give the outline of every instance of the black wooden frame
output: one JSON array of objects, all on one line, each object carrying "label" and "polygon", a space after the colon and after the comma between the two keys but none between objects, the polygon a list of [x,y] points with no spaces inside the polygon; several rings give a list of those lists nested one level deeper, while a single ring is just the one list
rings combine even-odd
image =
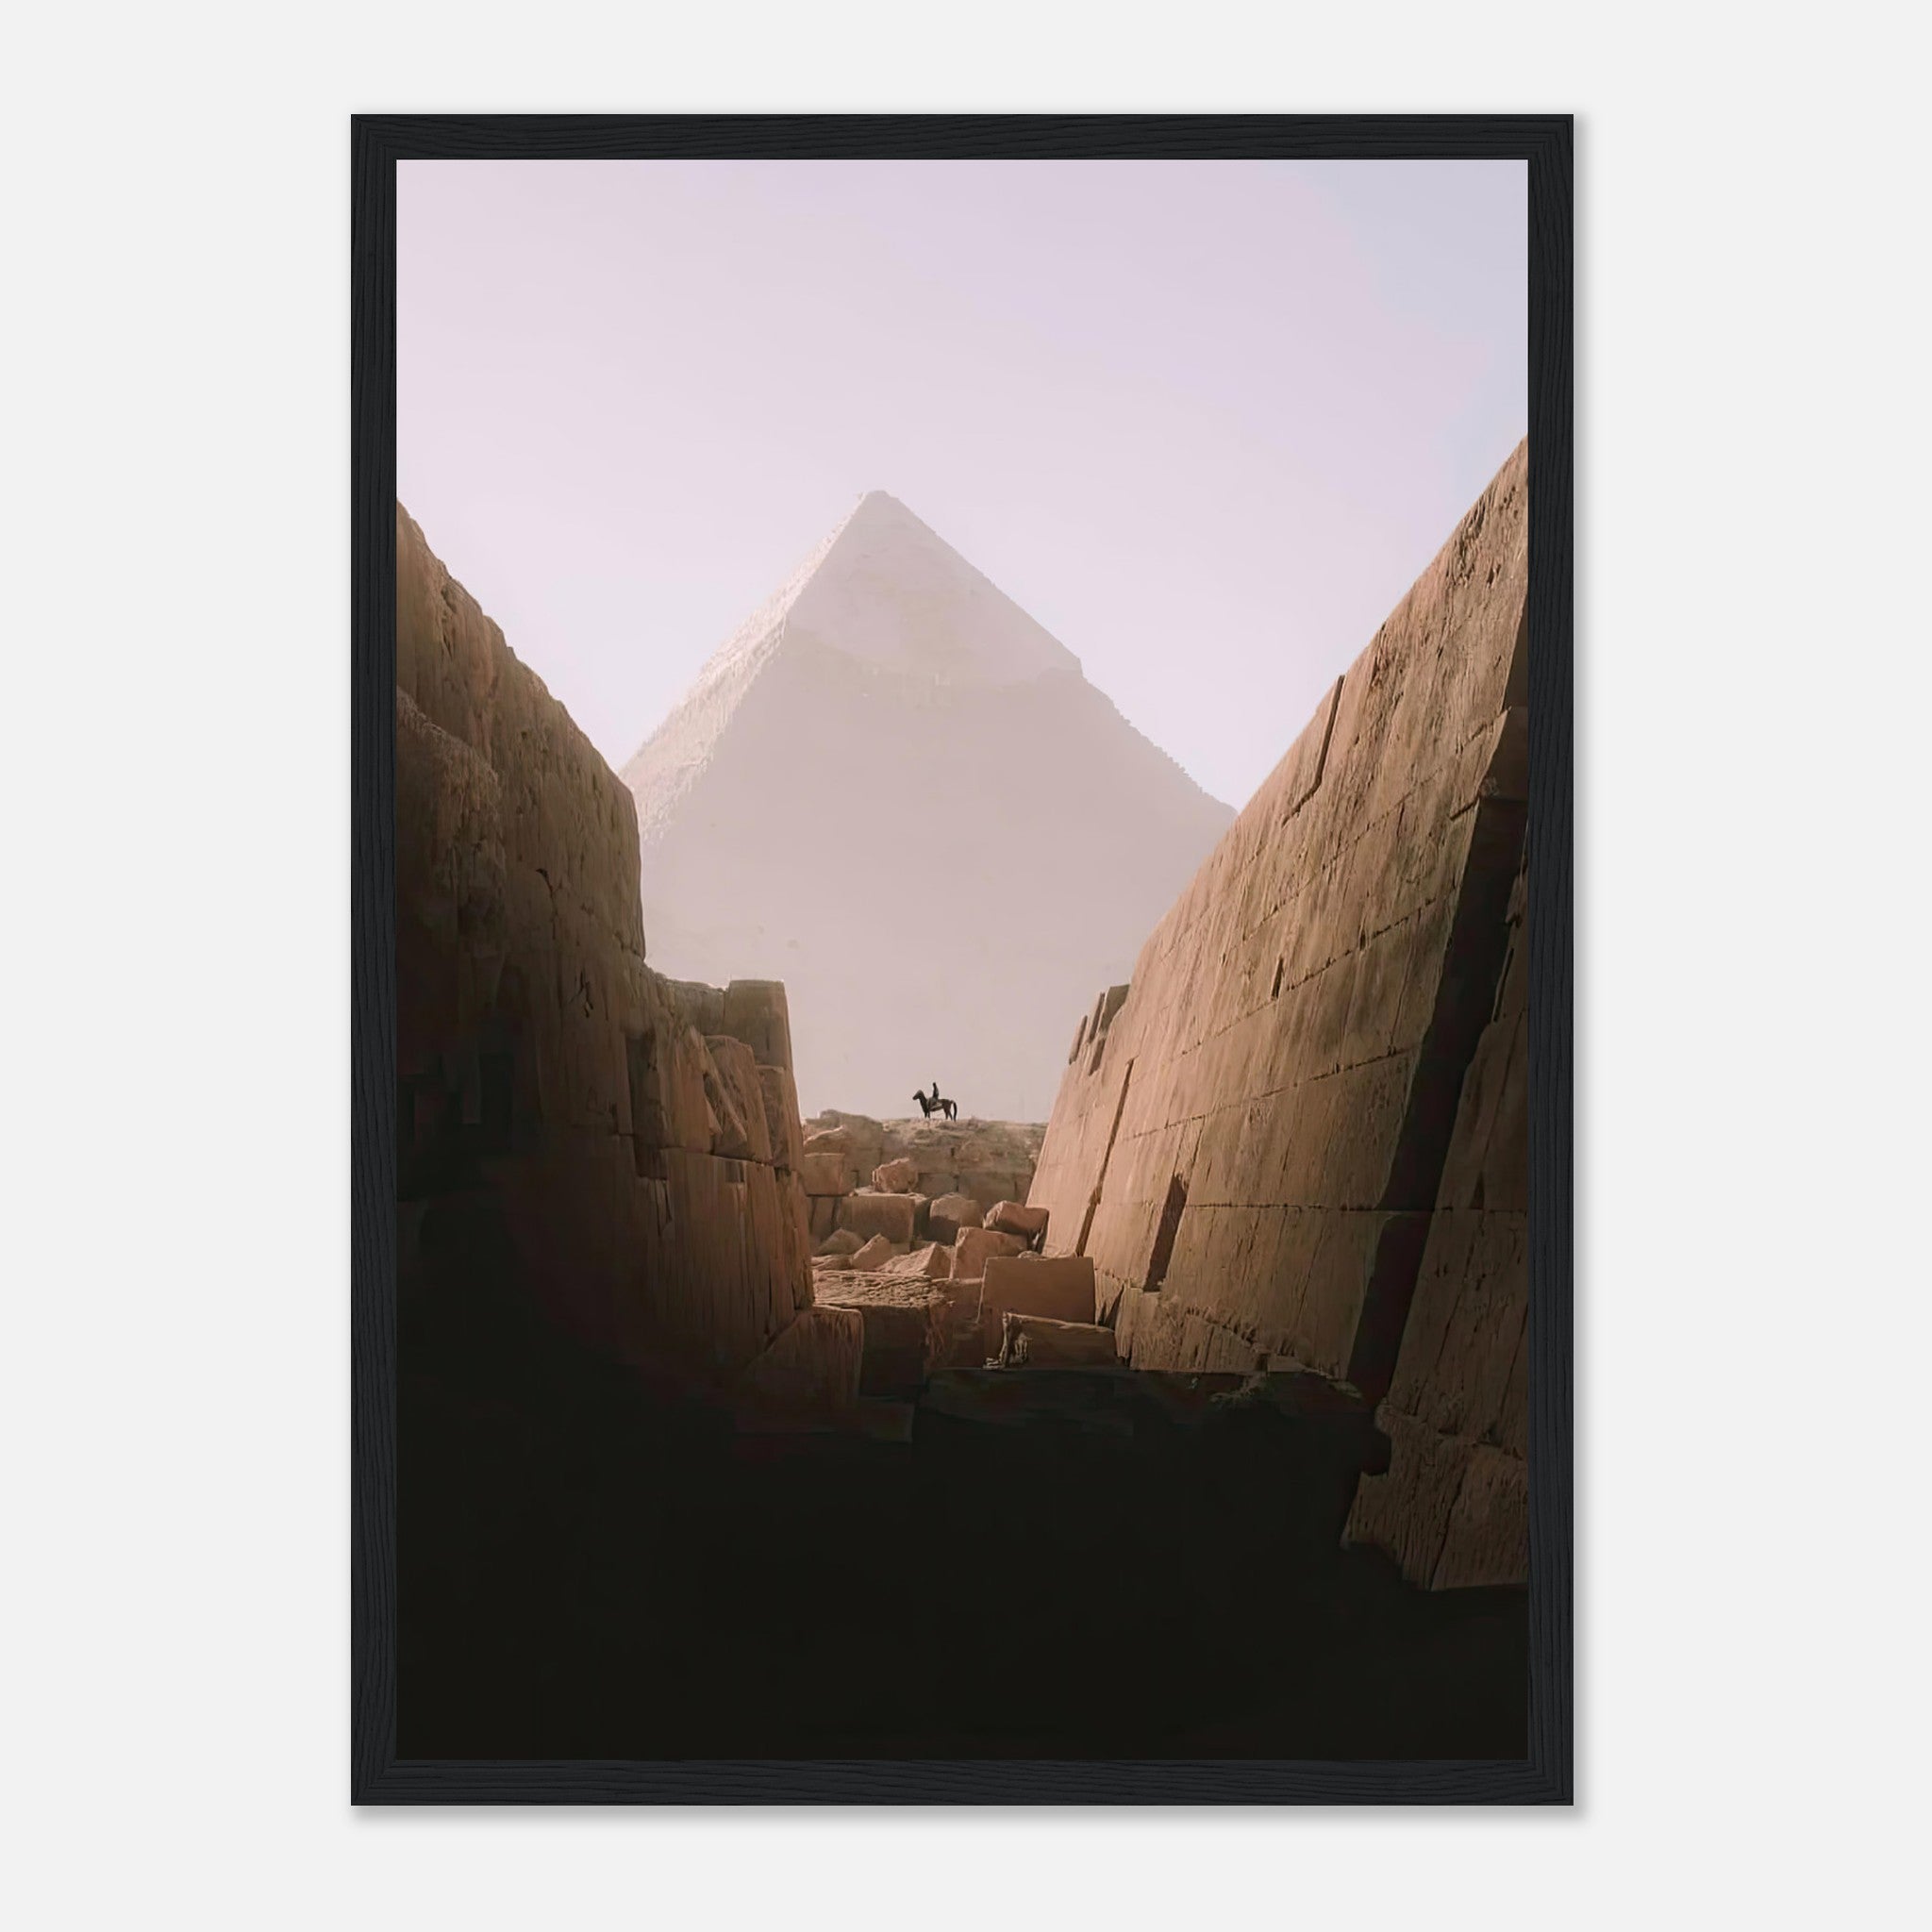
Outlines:
[{"label": "black wooden frame", "polygon": [[[358,117],[352,122],[352,1800],[358,1803],[1569,1803],[1573,1793],[1573,125],[1570,116],[628,116]],[[1529,1754],[1522,1761],[624,1761],[400,1760],[395,1752],[394,524],[395,494],[395,163],[407,158],[1520,158],[1527,162],[1530,713],[1530,1714]]]}]

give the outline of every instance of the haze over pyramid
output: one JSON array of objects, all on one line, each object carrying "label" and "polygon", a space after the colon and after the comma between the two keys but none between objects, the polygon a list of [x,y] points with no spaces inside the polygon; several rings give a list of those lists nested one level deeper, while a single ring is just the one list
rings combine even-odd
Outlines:
[{"label": "haze over pyramid", "polygon": [[891,1118],[910,1112],[913,1089],[936,1079],[967,1115],[1044,1121],[1068,1056],[1071,1022],[1104,986],[1127,979],[1138,947],[1234,818],[1085,680],[1078,659],[894,498],[873,491],[706,665],[691,689],[622,772],[638,804],[646,941],[653,965],[677,978],[770,976],[787,983],[800,1102],[808,1114],[830,1106]]}]

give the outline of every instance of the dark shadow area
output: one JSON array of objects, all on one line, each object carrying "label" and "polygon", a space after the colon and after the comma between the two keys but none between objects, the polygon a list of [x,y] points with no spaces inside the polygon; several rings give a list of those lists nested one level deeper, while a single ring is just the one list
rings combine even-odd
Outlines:
[{"label": "dark shadow area", "polygon": [[941,1371],[912,1404],[867,1403],[839,1430],[758,1433],[703,1392],[667,1388],[567,1342],[502,1277],[504,1249],[473,1194],[431,1204],[420,1236],[428,1269],[408,1288],[400,1337],[399,1751],[404,1757],[1510,1757],[1525,1749],[1525,1602],[1521,1590],[1426,1593],[1406,1585],[1386,1559],[1339,1543],[1357,1474],[1384,1449],[1360,1401],[1321,1378],[1138,1374],[1129,1370]]}]

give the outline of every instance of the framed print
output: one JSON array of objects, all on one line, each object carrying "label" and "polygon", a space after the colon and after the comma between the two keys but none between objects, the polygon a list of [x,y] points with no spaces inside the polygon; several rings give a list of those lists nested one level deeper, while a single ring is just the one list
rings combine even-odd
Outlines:
[{"label": "framed print", "polygon": [[1571,128],[1568,117],[366,117],[353,123],[354,1260],[353,1795],[362,1803],[1568,1803],[1571,1796]]}]

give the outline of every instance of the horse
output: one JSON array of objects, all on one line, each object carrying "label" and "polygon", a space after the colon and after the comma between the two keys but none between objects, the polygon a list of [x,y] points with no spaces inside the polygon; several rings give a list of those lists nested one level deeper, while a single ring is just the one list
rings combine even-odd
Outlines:
[{"label": "horse", "polygon": [[957,1105],[953,1100],[940,1096],[937,1081],[935,1081],[930,1094],[917,1091],[914,1097],[920,1106],[924,1116],[929,1118],[936,1112],[941,1113],[948,1121],[957,1120]]}]

